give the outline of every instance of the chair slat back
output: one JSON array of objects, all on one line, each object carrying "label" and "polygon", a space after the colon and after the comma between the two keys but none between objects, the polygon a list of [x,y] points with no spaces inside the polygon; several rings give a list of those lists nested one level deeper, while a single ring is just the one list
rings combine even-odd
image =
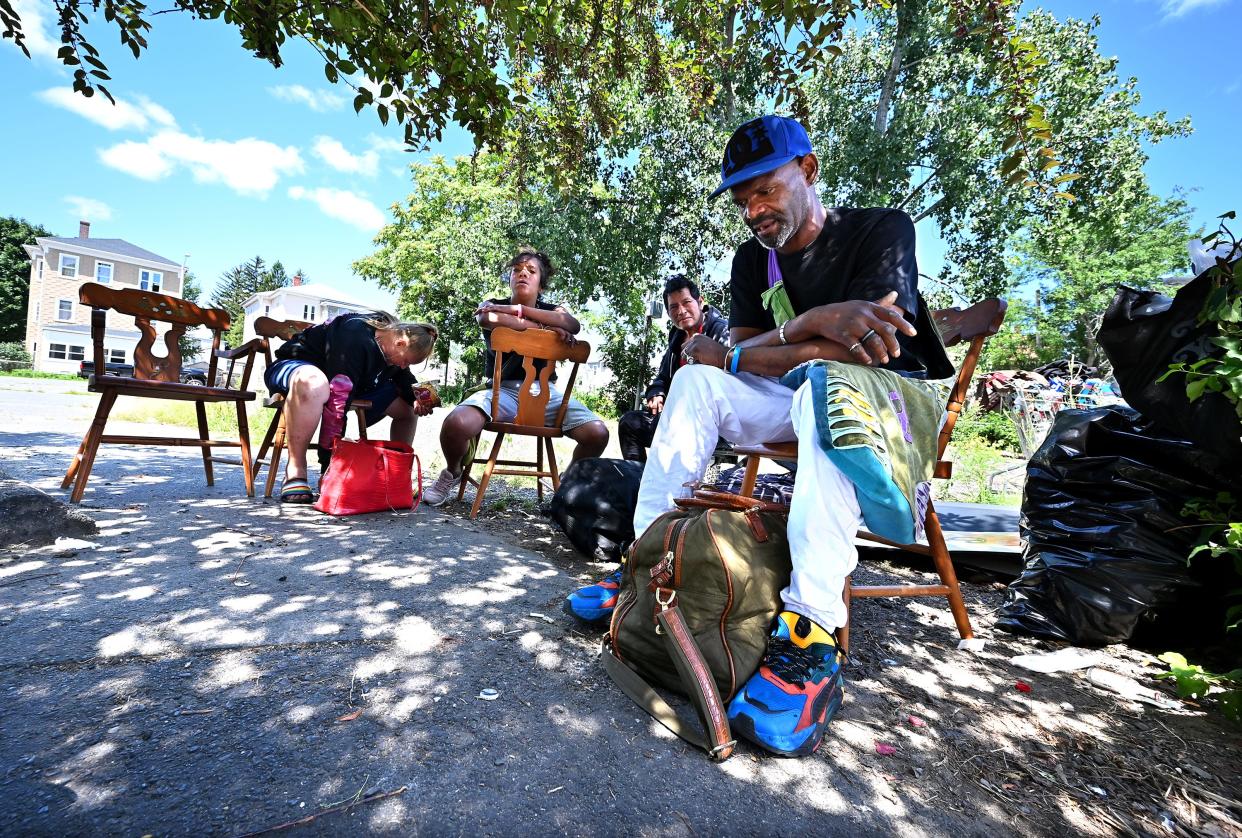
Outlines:
[{"label": "chair slat back", "polygon": [[[518,409],[513,424],[535,427],[549,427],[546,418],[546,409],[550,396],[550,378],[557,361],[571,360],[573,364],[567,384],[562,391],[564,397],[552,427],[560,427],[563,422],[579,366],[590,356],[590,345],[580,340],[571,346],[561,341],[557,334],[549,330],[531,329],[521,331],[500,327],[491,331],[491,345],[496,355],[493,380],[492,417],[498,415],[503,355],[508,351],[522,356],[525,375],[519,391]],[[547,361],[539,371],[535,369],[535,360]]]},{"label": "chair slat back", "polygon": [[310,322],[299,320],[278,320],[265,316],[261,316],[255,320],[254,325],[256,335],[263,339],[263,349],[266,363],[269,367],[272,363],[271,347],[270,340],[276,338],[287,341],[312,326]]},{"label": "chair slat back", "polygon": [[[208,381],[215,381],[216,363],[215,350],[219,349],[221,333],[230,327],[229,313],[223,309],[203,308],[191,302],[173,296],[135,289],[113,289],[97,283],[84,283],[79,290],[79,302],[92,308],[91,326],[96,375],[103,375],[106,368],[104,357],[104,337],[106,326],[106,309],[133,316],[141,337],[133,352],[135,378],[176,383],[180,381],[182,361],[179,342],[189,327],[204,326],[213,331],[213,345],[209,363]],[[163,337],[165,356],[157,356],[152,351],[158,336],[152,321],[172,324]]]},{"label": "chair slat back", "polygon": [[960,415],[985,340],[998,332],[1004,321],[1008,304],[1004,299],[988,298],[963,310],[959,308],[942,309],[932,313],[932,318],[937,327],[945,346],[950,347],[967,340],[971,342],[959,368],[946,407],[946,415],[938,441],[938,460],[942,460],[951,438],[957,420]]}]

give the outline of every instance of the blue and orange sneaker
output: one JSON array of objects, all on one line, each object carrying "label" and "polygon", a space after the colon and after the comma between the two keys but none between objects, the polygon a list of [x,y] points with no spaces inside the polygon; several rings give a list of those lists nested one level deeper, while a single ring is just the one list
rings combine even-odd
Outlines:
[{"label": "blue and orange sneaker", "polygon": [[843,699],[843,655],[839,652],[833,635],[806,617],[786,610],[779,615],[760,668],[734,697],[728,709],[729,720],[735,731],[769,751],[782,756],[801,756],[809,754],[818,748],[828,725]]},{"label": "blue and orange sneaker", "polygon": [[564,601],[563,611],[585,622],[598,622],[610,619],[617,603],[623,568],[619,568],[599,582],[582,588],[568,595]]}]

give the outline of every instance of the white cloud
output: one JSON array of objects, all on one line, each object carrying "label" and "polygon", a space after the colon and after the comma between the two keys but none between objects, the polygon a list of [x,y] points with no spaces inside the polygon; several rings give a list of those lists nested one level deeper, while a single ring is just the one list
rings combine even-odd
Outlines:
[{"label": "white cloud", "polygon": [[72,214],[80,220],[93,221],[106,221],[112,219],[113,209],[107,204],[98,200],[81,196],[72,195],[64,197],[64,201],[69,204]]},{"label": "white cloud", "polygon": [[368,143],[372,149],[378,152],[405,152],[408,146],[403,140],[390,137],[385,137],[372,133],[367,136]]},{"label": "white cloud", "polygon": [[[61,46],[59,38],[54,32],[54,7],[43,0],[15,0],[13,7],[21,21],[25,44],[33,57],[56,60],[57,52]],[[13,40],[3,39],[6,44],[13,45]]]},{"label": "white cloud", "polygon": [[378,168],[378,153],[373,150],[357,155],[352,154],[338,141],[333,138],[325,136],[318,136],[315,141],[313,150],[316,155],[334,169],[345,173],[362,174],[371,177],[376,175]]},{"label": "white cloud", "polygon": [[1162,4],[1166,19],[1181,17],[1197,9],[1206,8],[1227,2],[1227,0],[1163,0]]},{"label": "white cloud", "polygon": [[383,226],[386,220],[384,213],[366,198],[351,191],[329,188],[306,189],[300,186],[293,186],[288,191],[289,198],[314,202],[324,214],[345,222],[368,233],[373,233]]},{"label": "white cloud", "polygon": [[45,90],[37,94],[39,98],[48,103],[77,114],[109,130],[133,129],[142,131],[159,127],[175,127],[175,120],[169,111],[144,96],[135,96],[136,105],[118,98],[115,105],[99,93],[88,99],[65,86]]},{"label": "white cloud", "polygon": [[178,131],[164,130],[143,142],[127,141],[100,151],[101,160],[107,165],[146,180],[159,180],[181,166],[188,168],[197,182],[204,183],[222,183],[239,194],[264,195],[276,185],[282,175],[300,173],[304,168],[300,153],[295,146],[282,147],[256,138],[245,138],[237,141],[213,140],[190,136]]},{"label": "white cloud", "polygon": [[341,109],[346,103],[345,97],[338,94],[323,90],[312,90],[300,85],[281,85],[267,88],[269,93],[281,100],[296,103],[304,104],[318,113]]}]

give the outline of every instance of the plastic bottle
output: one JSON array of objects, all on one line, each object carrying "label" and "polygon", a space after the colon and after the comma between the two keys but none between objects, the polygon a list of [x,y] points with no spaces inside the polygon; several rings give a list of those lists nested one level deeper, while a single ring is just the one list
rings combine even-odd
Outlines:
[{"label": "plastic bottle", "polygon": [[330,394],[323,408],[318,443],[322,451],[331,451],[337,439],[342,436],[344,426],[346,406],[354,384],[346,375],[335,375],[330,382]]}]

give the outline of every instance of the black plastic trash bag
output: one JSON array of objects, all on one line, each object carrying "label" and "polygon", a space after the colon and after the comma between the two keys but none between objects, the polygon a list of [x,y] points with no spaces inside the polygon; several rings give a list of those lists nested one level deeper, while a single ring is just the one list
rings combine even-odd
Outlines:
[{"label": "black plastic trash bag", "polygon": [[1024,540],[1024,570],[1007,591],[997,626],[1007,631],[1035,635],[1092,647],[1129,640],[1136,632],[1159,631],[1161,640],[1203,633],[1219,634],[1223,626],[1221,599],[1225,586],[1215,586],[1207,580],[1217,568],[1209,561],[1186,562],[1198,532],[1179,514],[1188,498],[1213,496],[1233,482],[1212,453],[1185,440],[1159,433],[1151,422],[1127,407],[1061,411],[1044,442],[1029,462],[1020,522]]},{"label": "black plastic trash bag", "polygon": [[560,484],[548,508],[549,516],[566,534],[577,550],[598,561],[619,561],[623,546],[634,539],[633,520],[643,468],[641,463],[616,459],[592,458],[577,461],[562,475]]},{"label": "black plastic trash bag", "polygon": [[1233,404],[1220,393],[1206,393],[1192,402],[1186,396],[1187,377],[1175,374],[1162,382],[1158,382],[1173,363],[1192,363],[1224,352],[1209,339],[1218,333],[1215,323],[1198,323],[1198,317],[1213,287],[1212,277],[1206,272],[1180,289],[1174,298],[1152,291],[1140,291],[1122,286],[1106,312],[1097,338],[1111,362],[1125,402],[1169,432],[1202,445],[1236,469],[1242,469],[1242,426]]}]

